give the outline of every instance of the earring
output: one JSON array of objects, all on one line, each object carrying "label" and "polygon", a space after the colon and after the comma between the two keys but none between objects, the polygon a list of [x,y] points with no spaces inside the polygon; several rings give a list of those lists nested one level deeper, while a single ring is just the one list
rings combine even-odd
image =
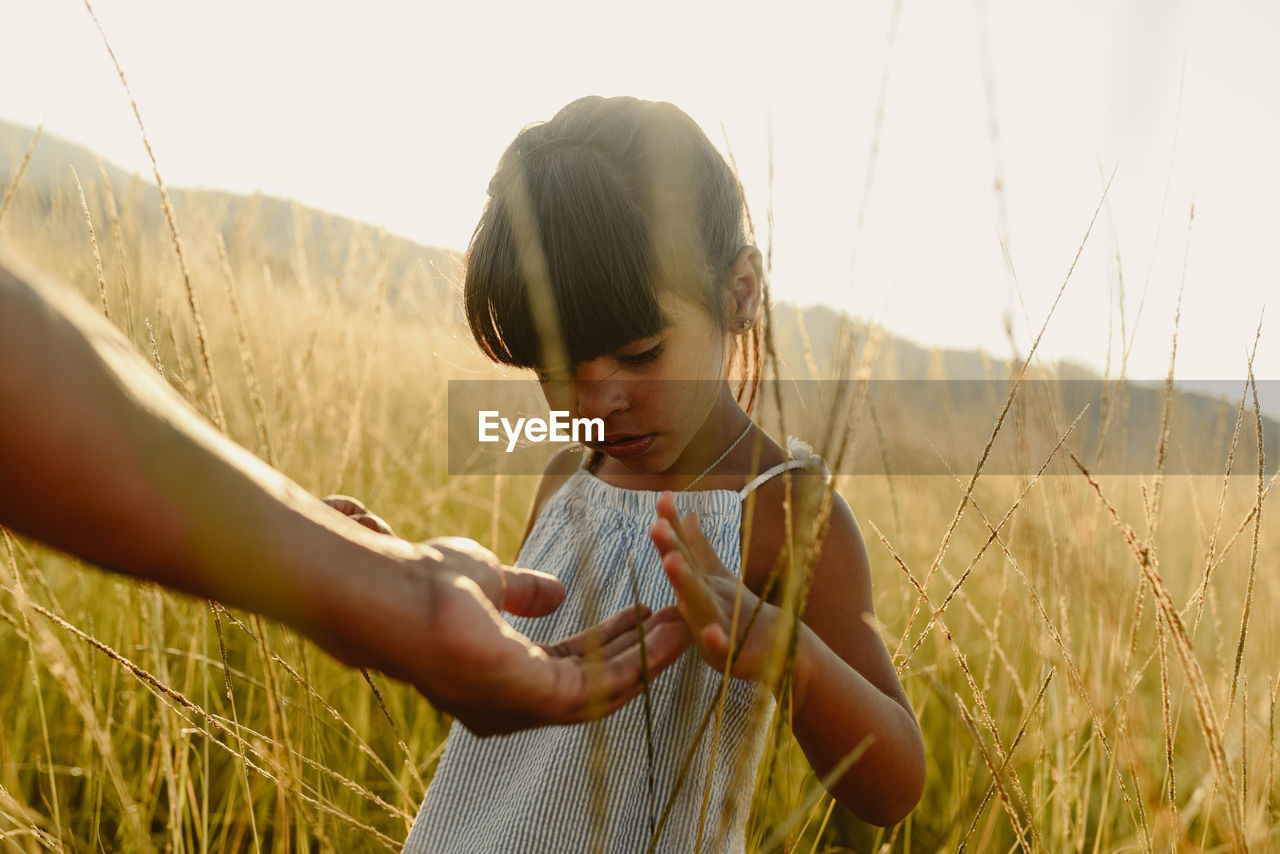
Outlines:
[{"label": "earring", "polygon": [[740,327],[742,331],[750,330],[753,325],[753,320],[749,318],[740,321]]}]

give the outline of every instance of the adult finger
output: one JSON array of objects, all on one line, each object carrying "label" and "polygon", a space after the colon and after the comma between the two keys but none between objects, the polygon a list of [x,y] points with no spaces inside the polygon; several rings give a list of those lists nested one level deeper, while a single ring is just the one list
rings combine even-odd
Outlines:
[{"label": "adult finger", "polygon": [[634,630],[638,625],[649,619],[652,613],[651,608],[642,604],[638,603],[616,613],[600,624],[597,628],[603,638],[607,640],[614,638],[630,629]]},{"label": "adult finger", "polygon": [[367,509],[358,499],[350,496],[339,494],[332,494],[321,499],[323,502],[339,512],[352,517],[369,512]]},{"label": "adult finger", "polygon": [[504,579],[502,609],[510,613],[522,616],[535,617],[544,616],[554,611],[563,601],[565,593],[563,584],[553,576],[533,570],[515,567],[504,567],[502,571]]},{"label": "adult finger", "polygon": [[452,715],[459,721],[474,735],[481,738],[510,733],[545,725],[552,722],[541,715],[537,717],[508,710],[495,711],[490,704],[459,706],[452,706],[432,700],[432,704],[440,710]]},{"label": "adult finger", "polygon": [[604,621],[547,648],[548,652],[561,656],[568,655],[584,656],[593,653],[607,658],[609,654],[607,650],[614,648],[618,638],[635,634],[640,623],[650,616],[651,610],[646,606],[638,603],[615,614]]},{"label": "adult finger", "polygon": [[640,643],[640,632],[635,626],[611,638],[601,645],[597,645],[598,655],[604,660],[608,660],[628,650],[632,647]]},{"label": "adult finger", "polygon": [[590,715],[593,709],[613,703],[619,704],[641,692],[645,683],[651,680],[678,659],[691,642],[687,628],[681,621],[665,621],[646,633],[644,657],[638,643],[618,652],[601,664],[587,664],[585,670],[587,684],[592,690],[582,698],[579,710]]},{"label": "adult finger", "polygon": [[[688,647],[691,640],[687,626],[677,606],[670,606],[652,614],[644,621],[642,637],[638,630],[634,634],[634,642],[648,679],[652,679],[673,662]],[[611,660],[620,658],[624,653],[631,654],[630,646],[623,646],[616,641],[607,657]],[[630,640],[632,633],[627,633]]]},{"label": "adult finger", "polygon": [[361,513],[356,515],[351,515],[350,518],[365,527],[378,533],[390,536],[395,536],[393,529],[385,521],[375,514],[367,513]]},{"label": "adult finger", "polygon": [[[645,619],[645,654],[643,664],[638,641],[602,660],[587,661],[579,657],[544,659],[535,680],[525,683],[526,689],[511,697],[501,713],[495,715],[492,704],[450,703],[433,700],[438,706],[453,714],[476,735],[486,736],[537,726],[574,723],[598,718],[610,714],[640,694],[648,680],[665,670],[687,649],[691,642],[687,628],[675,608],[665,608]],[[634,625],[635,608],[625,610],[604,622],[616,625]]]},{"label": "adult finger", "polygon": [[620,693],[631,681],[643,679],[652,680],[678,659],[692,642],[687,626],[681,620],[663,622],[646,631],[643,656],[638,642],[633,646],[612,656],[605,664],[609,672],[606,681],[612,694]]},{"label": "adult finger", "polygon": [[[673,606],[651,615],[648,609],[638,605],[635,611],[638,618],[632,619],[622,625],[623,631],[611,637],[601,648],[602,659],[608,661],[629,650],[633,645],[639,647],[643,646],[642,659],[647,659],[651,635],[658,627],[665,623],[676,623],[683,627],[683,620],[677,608]],[[632,616],[629,611],[618,616]]]}]

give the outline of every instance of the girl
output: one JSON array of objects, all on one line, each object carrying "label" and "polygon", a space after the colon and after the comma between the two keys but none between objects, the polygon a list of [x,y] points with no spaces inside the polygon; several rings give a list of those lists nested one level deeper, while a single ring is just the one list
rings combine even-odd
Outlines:
[{"label": "girl", "polygon": [[[652,682],[648,693],[601,722],[480,740],[456,723],[404,849],[409,852],[743,852],[752,786],[776,692],[791,691],[790,724],[811,765],[841,803],[871,822],[886,825],[902,820],[920,798],[924,774],[923,745],[916,721],[874,623],[866,549],[848,507],[838,495],[810,578],[785,546],[792,523],[800,544],[813,539],[799,509],[789,524],[784,506],[815,509],[827,492],[820,461],[796,444],[788,455],[753,422],[730,387],[731,363],[741,361],[753,381],[759,366],[761,255],[748,241],[742,190],[733,172],[694,122],[671,104],[589,96],[566,106],[549,122],[524,129],[505,152],[489,188],[489,200],[468,249],[465,306],[473,336],[498,363],[536,369],[551,408],[605,421],[605,434],[586,454],[562,453],[550,462],[537,492],[518,563],[558,575],[566,589],[566,602],[550,618],[510,620],[517,630],[548,643],[629,605],[677,606],[697,646]],[[765,588],[809,594],[799,609],[759,603]],[[795,658],[788,681],[779,680],[779,661],[791,640]],[[731,659],[732,676],[722,690],[721,675]],[[712,726],[701,724],[708,709],[716,710]],[[752,398],[754,381],[738,388]]]}]

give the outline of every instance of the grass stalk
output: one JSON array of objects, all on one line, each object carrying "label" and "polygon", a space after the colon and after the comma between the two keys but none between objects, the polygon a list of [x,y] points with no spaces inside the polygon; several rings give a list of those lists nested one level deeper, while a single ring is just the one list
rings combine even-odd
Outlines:
[{"label": "grass stalk", "polygon": [[3,223],[5,214],[10,206],[41,137],[43,130],[43,121],[36,129],[29,144],[24,156],[10,181],[3,197],[0,201],[0,223]]}]

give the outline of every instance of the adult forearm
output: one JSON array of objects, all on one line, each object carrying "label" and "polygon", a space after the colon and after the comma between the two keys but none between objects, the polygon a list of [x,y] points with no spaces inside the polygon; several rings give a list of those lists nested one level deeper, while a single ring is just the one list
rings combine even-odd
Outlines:
[{"label": "adult forearm", "polygon": [[359,531],[339,531],[336,526],[355,527],[212,428],[187,406],[112,326],[64,288],[20,279],[0,268],[0,523],[102,565],[303,626],[317,617],[338,578],[322,571],[334,558],[308,565],[305,557],[336,549],[391,548],[391,543],[368,545]]},{"label": "adult forearm", "polygon": [[924,780],[924,755],[916,720],[910,711],[849,666],[806,627],[802,626],[796,666],[796,707],[792,723],[794,735],[818,777],[823,780],[840,767],[847,756],[856,751],[858,756],[841,776],[828,783],[828,789],[841,804],[865,820],[886,827],[904,818],[919,800]]},{"label": "adult forearm", "polygon": [[[616,709],[641,690],[644,660],[637,642],[613,643],[645,615],[623,614],[558,649],[544,650],[510,628],[497,609],[538,617],[560,603],[564,587],[549,575],[504,567],[493,553],[470,540],[446,537],[415,544],[373,532],[340,514],[214,430],[174,393],[113,327],[74,296],[51,285],[31,285],[0,266],[0,523],[101,565],[288,622],[349,664],[368,666],[409,682],[478,733],[492,734],[537,725],[570,723]],[[684,627],[659,613],[648,617],[648,669],[657,674],[677,658],[688,643]],[[610,651],[601,661],[593,644],[597,642]]]}]

